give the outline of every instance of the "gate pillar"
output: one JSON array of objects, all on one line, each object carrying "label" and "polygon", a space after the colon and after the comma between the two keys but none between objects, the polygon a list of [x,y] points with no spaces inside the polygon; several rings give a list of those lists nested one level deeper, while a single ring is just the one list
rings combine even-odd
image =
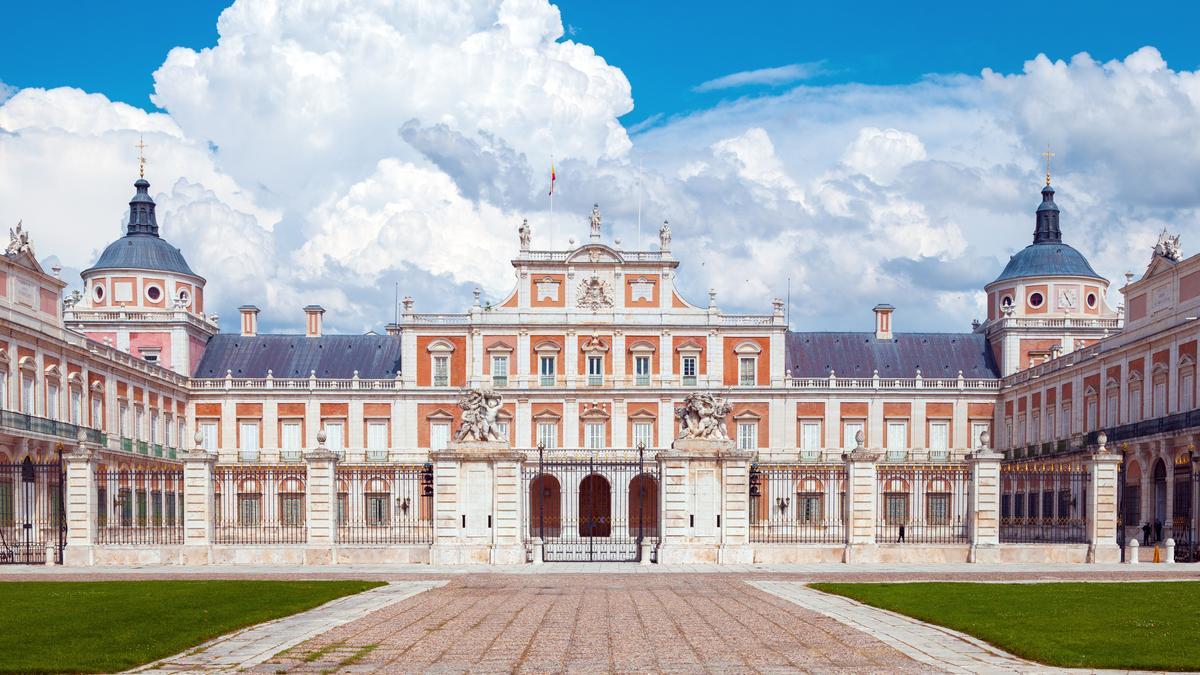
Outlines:
[{"label": "gate pillar", "polygon": [[93,547],[96,541],[96,488],[94,450],[83,442],[63,457],[65,468],[64,503],[65,507],[63,516],[66,521],[66,546],[63,552],[63,565],[86,566],[94,563]]},{"label": "gate pillar", "polygon": [[431,550],[431,563],[439,564],[521,564],[527,561],[521,526],[522,521],[521,472],[524,454],[512,451],[507,442],[453,442],[447,449],[431,453],[435,475],[434,520],[434,543]]},{"label": "gate pillar", "polygon": [[1000,465],[1003,454],[987,447],[989,435],[985,431],[982,437],[983,447],[972,453],[969,458],[971,469],[970,498],[969,502],[971,511],[969,515],[971,550],[970,548],[969,562],[989,563],[998,561],[1001,487]]},{"label": "gate pillar", "polygon": [[717,563],[730,564],[753,562],[753,551],[749,544],[748,466],[753,453],[734,449],[734,444],[731,440],[675,439],[671,450],[659,453],[657,458],[660,465],[661,487],[660,491],[662,523],[658,560],[660,564]]},{"label": "gate pillar", "polygon": [[877,464],[881,453],[867,450],[862,444],[863,438],[861,430],[856,437],[857,447],[850,452],[843,455],[847,471],[846,478],[847,484],[844,519],[847,533],[847,544],[844,562],[851,563],[862,557],[869,557],[875,548],[876,540],[876,529],[879,505],[877,499]]},{"label": "gate pillar", "polygon": [[200,446],[203,439],[197,430],[196,444],[197,448],[182,454],[184,469],[184,511],[182,515],[184,527],[184,542],[182,558],[185,565],[210,564],[212,560],[212,545],[214,537],[214,509],[213,467],[217,461],[217,455],[206,451]]},{"label": "gate pillar", "polygon": [[335,548],[337,537],[337,475],[335,471],[340,457],[325,445],[326,433],[322,430],[318,432],[318,446],[304,455],[306,465],[305,498],[305,515],[306,541],[305,560],[307,564],[329,564],[337,562]]},{"label": "gate pillar", "polygon": [[1101,431],[1098,440],[1098,447],[1087,461],[1090,480],[1087,500],[1087,531],[1089,539],[1088,562],[1099,563],[1117,563],[1120,559],[1120,550],[1117,544],[1117,520],[1118,514],[1117,491],[1118,471],[1122,458],[1120,454],[1113,453],[1106,448],[1107,436]]}]

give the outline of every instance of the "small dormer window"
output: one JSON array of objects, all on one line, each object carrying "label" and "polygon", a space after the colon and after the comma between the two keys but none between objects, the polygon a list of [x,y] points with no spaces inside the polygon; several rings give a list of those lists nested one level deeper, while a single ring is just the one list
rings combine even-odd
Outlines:
[{"label": "small dormer window", "polygon": [[138,350],[141,358],[148,363],[159,363],[161,351],[159,348],[142,348]]},{"label": "small dormer window", "polygon": [[105,296],[105,291],[104,286],[100,284],[95,284],[93,288],[92,292],[94,300],[97,302],[102,302]]},{"label": "small dormer window", "polygon": [[1088,293],[1086,297],[1086,303],[1089,308],[1095,308],[1098,303],[1098,298],[1096,293]]}]

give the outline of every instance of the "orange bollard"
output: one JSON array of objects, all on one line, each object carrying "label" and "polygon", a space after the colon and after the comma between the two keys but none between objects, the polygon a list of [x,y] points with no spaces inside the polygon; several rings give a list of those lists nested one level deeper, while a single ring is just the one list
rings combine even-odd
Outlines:
[{"label": "orange bollard", "polygon": [[1161,563],[1160,552],[1160,548],[1157,543],[1154,548],[1153,563]]}]

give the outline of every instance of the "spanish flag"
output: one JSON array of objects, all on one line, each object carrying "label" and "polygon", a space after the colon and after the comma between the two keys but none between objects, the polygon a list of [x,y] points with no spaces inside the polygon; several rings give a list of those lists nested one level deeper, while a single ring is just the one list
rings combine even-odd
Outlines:
[{"label": "spanish flag", "polygon": [[550,189],[549,194],[552,195],[554,194],[554,190],[556,178],[555,166],[552,160],[551,168],[550,183]]}]

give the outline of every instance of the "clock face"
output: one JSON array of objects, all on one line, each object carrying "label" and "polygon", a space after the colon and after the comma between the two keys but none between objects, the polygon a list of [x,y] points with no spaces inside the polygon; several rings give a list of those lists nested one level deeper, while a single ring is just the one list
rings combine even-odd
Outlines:
[{"label": "clock face", "polygon": [[1058,298],[1058,308],[1070,310],[1076,308],[1078,304],[1078,293],[1077,289],[1069,288],[1059,289]]}]

